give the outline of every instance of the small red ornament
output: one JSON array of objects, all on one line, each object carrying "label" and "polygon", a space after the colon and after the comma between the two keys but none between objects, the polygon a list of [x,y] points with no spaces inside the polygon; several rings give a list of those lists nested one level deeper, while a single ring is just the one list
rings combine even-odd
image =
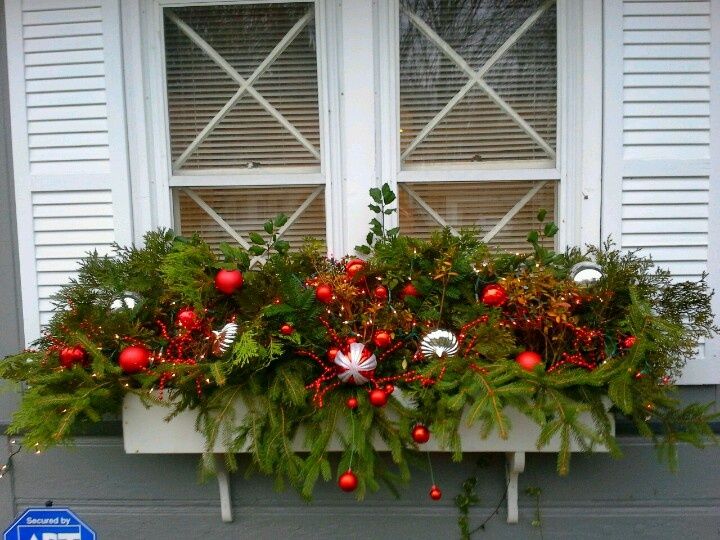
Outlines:
[{"label": "small red ornament", "polygon": [[334,292],[332,286],[327,284],[322,284],[317,287],[315,295],[318,301],[326,304],[331,302],[333,297]]},{"label": "small red ornament", "polygon": [[536,352],[532,351],[523,351],[516,356],[516,361],[520,366],[523,369],[527,371],[533,371],[535,367],[543,363],[541,355]]},{"label": "small red ornament", "polygon": [[387,404],[388,399],[388,395],[385,389],[377,388],[370,391],[369,396],[369,400],[372,405],[376,407],[382,407]]},{"label": "small red ornament", "polygon": [[339,349],[335,347],[328,349],[327,356],[330,361],[334,361],[339,351]]},{"label": "small red ornament", "polygon": [[348,261],[345,266],[346,273],[347,277],[351,279],[359,272],[364,268],[365,264],[365,260],[355,258]]},{"label": "small red ornament", "polygon": [[385,286],[381,285],[379,285],[374,289],[373,294],[375,298],[381,301],[387,300],[388,296],[388,290]]},{"label": "small red ornament", "polygon": [[389,383],[385,385],[384,390],[387,395],[391,395],[395,390],[395,386]]},{"label": "small red ornament", "polygon": [[292,325],[285,323],[287,324],[283,324],[280,328],[280,333],[287,336],[287,335],[291,335],[293,333],[294,329]]},{"label": "small red ornament", "polygon": [[87,353],[85,349],[79,346],[75,346],[71,347],[66,347],[60,350],[59,357],[60,365],[68,369],[73,367],[73,365],[78,364],[85,365],[87,362]]},{"label": "small red ornament", "polygon": [[349,469],[340,476],[338,482],[338,487],[345,492],[352,492],[357,488],[358,482],[357,476],[353,473],[351,469]]},{"label": "small red ornament", "polygon": [[229,295],[234,293],[238,289],[242,287],[244,279],[242,273],[238,270],[228,270],[222,269],[215,275],[215,288],[222,293]]},{"label": "small red ornament", "polygon": [[631,348],[636,344],[637,340],[636,336],[631,335],[626,337],[622,340],[622,346],[627,349]]},{"label": "small red ornament", "polygon": [[347,399],[346,404],[349,409],[354,410],[358,407],[359,403],[356,397],[351,397]]},{"label": "small red ornament", "polygon": [[378,330],[373,337],[373,341],[376,346],[381,347],[385,347],[389,346],[392,342],[392,337],[390,333],[385,330]]},{"label": "small red ornament", "polygon": [[180,326],[184,328],[189,330],[197,327],[198,323],[198,316],[194,309],[190,307],[186,307],[181,309],[178,313],[176,317],[176,323]]},{"label": "small red ornament", "polygon": [[481,294],[481,301],[486,305],[493,307],[497,307],[501,306],[507,302],[508,298],[506,290],[500,284],[490,284],[485,286]]},{"label": "small red ornament", "polygon": [[119,365],[123,372],[127,374],[134,374],[142,371],[149,366],[151,351],[142,346],[129,346],[121,351],[118,359]]},{"label": "small red ornament", "polygon": [[420,294],[416,287],[411,283],[407,283],[402,289],[401,292],[401,296],[404,298],[410,296],[414,297],[418,297],[421,295]]},{"label": "small red ornament", "polygon": [[429,429],[425,426],[421,424],[414,425],[412,432],[412,437],[415,442],[420,444],[427,443],[430,438],[430,433]]},{"label": "small red ornament", "polygon": [[429,492],[429,495],[431,499],[437,501],[441,499],[442,497],[442,492],[439,487],[433,484]]}]

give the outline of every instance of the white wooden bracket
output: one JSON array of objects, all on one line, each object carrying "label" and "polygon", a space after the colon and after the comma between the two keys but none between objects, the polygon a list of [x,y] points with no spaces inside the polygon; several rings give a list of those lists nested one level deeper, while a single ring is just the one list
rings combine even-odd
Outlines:
[{"label": "white wooden bracket", "polygon": [[524,472],[525,466],[525,452],[508,452],[506,455],[506,473],[507,489],[506,493],[507,505],[507,523],[513,524],[518,523],[519,518],[518,501],[518,478],[520,473]]},{"label": "white wooden bracket", "polygon": [[228,523],[233,521],[232,508],[232,503],[230,491],[229,475],[223,454],[215,454],[216,466],[216,473],[220,497],[220,508],[222,521]]}]

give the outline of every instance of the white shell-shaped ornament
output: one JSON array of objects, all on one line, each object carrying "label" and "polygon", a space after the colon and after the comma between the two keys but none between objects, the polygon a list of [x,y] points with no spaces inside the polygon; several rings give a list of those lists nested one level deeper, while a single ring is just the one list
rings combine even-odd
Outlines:
[{"label": "white shell-shaped ornament", "polygon": [[570,276],[573,281],[579,284],[584,285],[591,284],[596,282],[603,277],[602,268],[597,264],[590,262],[580,262],[572,267],[570,271]]},{"label": "white shell-shaped ornament", "polygon": [[446,330],[434,330],[422,338],[420,346],[421,351],[426,359],[456,356],[459,348],[458,338],[451,332]]},{"label": "white shell-shaped ornament", "polygon": [[334,361],[338,368],[338,378],[345,383],[349,382],[357,385],[366,384],[377,366],[377,361],[374,353],[363,359],[363,354],[365,350],[365,345],[361,343],[351,343],[348,355],[339,350]]},{"label": "white shell-shaped ornament", "polygon": [[215,336],[212,347],[212,355],[219,356],[223,355],[234,341],[237,334],[238,325],[235,323],[228,323],[219,331],[213,331],[214,336]]}]

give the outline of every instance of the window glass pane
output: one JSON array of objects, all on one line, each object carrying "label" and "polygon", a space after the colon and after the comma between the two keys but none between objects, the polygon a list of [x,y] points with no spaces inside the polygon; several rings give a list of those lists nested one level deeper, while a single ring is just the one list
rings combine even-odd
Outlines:
[{"label": "window glass pane", "polygon": [[[290,167],[309,167],[319,171],[319,150],[320,146],[316,47],[312,3],[273,3],[185,7],[165,10],[165,50],[171,150],[174,171],[182,170]],[[250,87],[240,93],[243,81],[251,82]],[[206,134],[202,134],[209,124],[215,126]]]},{"label": "window glass pane", "polygon": [[[520,201],[528,200],[490,240],[490,244],[509,251],[527,251],[531,247],[526,240],[528,232],[538,229],[537,213],[544,208],[547,212],[546,221],[553,221],[555,216],[554,208],[557,182],[549,181],[542,183],[531,181],[501,181],[497,182],[453,182],[400,184],[399,197],[400,228],[402,233],[426,238],[435,230],[442,226],[439,220],[456,229],[476,228],[481,239],[492,231]],[[548,247],[552,247],[553,241],[549,239],[544,242]]]},{"label": "window glass pane", "polygon": [[[527,160],[548,160],[553,164],[556,133],[556,90],[557,86],[556,17],[555,7],[540,0],[406,0],[400,14],[400,115],[402,164],[406,169],[430,164],[475,163]],[[481,82],[474,81],[468,70],[480,75]]]},{"label": "window glass pane", "polygon": [[263,231],[263,223],[281,213],[291,217],[300,207],[310,201],[302,212],[288,227],[282,238],[290,242],[292,248],[297,249],[307,236],[323,240],[325,236],[324,188],[317,186],[287,186],[282,187],[205,188],[177,189],[177,198],[179,214],[179,233],[185,235],[198,234],[216,249],[223,241],[235,246],[239,242],[230,234],[194,199],[198,198],[219,215],[222,220],[245,240],[249,242],[248,234],[253,231],[267,236]]}]

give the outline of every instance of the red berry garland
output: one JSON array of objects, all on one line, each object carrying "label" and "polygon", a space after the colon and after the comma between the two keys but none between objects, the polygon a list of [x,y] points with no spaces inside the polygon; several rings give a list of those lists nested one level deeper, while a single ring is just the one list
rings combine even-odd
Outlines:
[{"label": "red berry garland", "polygon": [[118,359],[119,365],[123,372],[127,374],[133,374],[138,373],[146,369],[149,365],[150,361],[151,351],[142,346],[129,346],[122,350]]},{"label": "red berry garland", "polygon": [[222,269],[215,275],[215,288],[224,294],[228,295],[232,294],[242,287],[244,281],[242,273],[238,270],[228,270]]},{"label": "red berry garland", "polygon": [[358,484],[358,480],[357,476],[353,473],[351,469],[349,469],[339,477],[338,482],[338,487],[345,492],[351,492],[356,489]]}]

